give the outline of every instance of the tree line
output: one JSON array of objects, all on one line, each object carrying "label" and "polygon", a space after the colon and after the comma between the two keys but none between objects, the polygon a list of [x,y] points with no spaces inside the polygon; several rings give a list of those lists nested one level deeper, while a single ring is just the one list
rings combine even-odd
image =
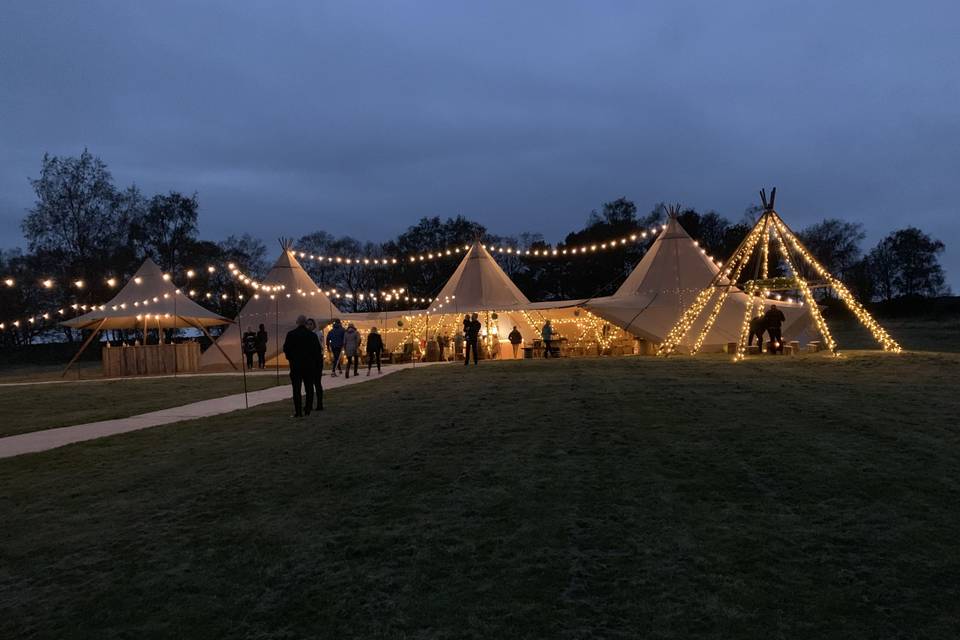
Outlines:
[{"label": "tree line", "polygon": [[[117,186],[105,162],[86,150],[76,157],[43,156],[39,176],[29,181],[37,198],[21,223],[28,250],[0,250],[0,274],[18,284],[0,288],[1,321],[33,315],[42,310],[64,308],[74,315],[71,305],[106,303],[117,291],[108,281],[122,286],[148,256],[158,263],[184,291],[194,291],[196,301],[225,316],[233,317],[252,292],[236,280],[224,266],[232,262],[253,278],[264,279],[272,253],[262,241],[246,234],[216,241],[199,238],[199,195],[174,192],[146,195],[135,185]],[[828,219],[798,231],[810,251],[865,302],[903,297],[938,296],[948,292],[940,259],[944,243],[913,226],[894,231],[869,250],[863,249],[864,231],[859,223]],[[530,300],[580,299],[612,294],[647,251],[652,239],[619,248],[562,259],[521,257],[503,252],[494,257]],[[444,219],[426,216],[392,240],[376,244],[319,230],[294,241],[296,250],[319,255],[373,258],[416,255],[479,241],[511,248],[548,249],[542,234],[495,235],[479,223],[460,216]],[[456,267],[456,258],[375,267],[305,260],[302,264],[322,289],[336,289],[343,296],[336,300],[342,311],[370,311],[410,307],[402,301],[358,295],[404,287],[411,296],[433,298]],[[605,203],[588,215],[583,228],[569,233],[557,248],[606,242],[665,222],[668,208],[660,202],[643,215],[632,201],[622,197]],[[687,207],[677,217],[682,226],[712,255],[725,260],[743,240],[761,210],[751,206],[736,223],[712,210],[703,212]],[[54,316],[47,322],[23,323],[0,333],[3,344],[23,344],[43,332],[62,331],[69,341],[77,338],[71,331],[56,327]],[[49,278],[55,286],[40,285]],[[783,273],[782,263],[773,268]]]}]

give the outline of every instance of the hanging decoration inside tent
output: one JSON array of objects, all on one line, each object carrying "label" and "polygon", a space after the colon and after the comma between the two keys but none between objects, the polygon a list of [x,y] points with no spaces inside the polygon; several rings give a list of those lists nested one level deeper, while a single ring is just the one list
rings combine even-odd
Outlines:
[{"label": "hanging decoration inside tent", "polygon": [[[699,329],[699,334],[691,349],[691,356],[698,352],[717,318],[731,290],[742,289],[748,298],[734,360],[742,360],[746,357],[750,323],[759,305],[762,309],[764,297],[779,291],[797,291],[810,315],[827,348],[835,354],[838,347],[813,297],[812,290],[818,288],[831,288],[873,336],[885,351],[900,352],[901,348],[854,297],[847,288],[815,259],[774,209],[776,191],[774,187],[768,200],[764,189],[760,193],[764,209],[761,217],[706,288],[701,290],[694,301],[681,315],[658,350],[658,355],[666,356],[675,352],[686,335],[704,316],[704,312],[713,300],[713,305]],[[775,238],[782,259],[791,274],[787,277],[769,277],[770,239]],[[803,265],[810,267],[823,281],[809,283],[799,269]],[[754,259],[754,278],[742,281],[743,270]],[[777,300],[782,294],[776,293]]]}]

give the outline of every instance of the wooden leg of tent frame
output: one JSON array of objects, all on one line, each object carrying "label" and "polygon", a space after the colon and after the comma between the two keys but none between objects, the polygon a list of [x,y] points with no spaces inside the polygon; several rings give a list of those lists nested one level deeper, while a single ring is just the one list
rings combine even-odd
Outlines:
[{"label": "wooden leg of tent frame", "polygon": [[212,337],[203,325],[198,323],[196,324],[190,322],[184,318],[180,317],[183,321],[200,330],[224,356],[233,369],[237,371],[237,366],[229,357],[220,345]]},{"label": "wooden leg of tent frame", "polygon": [[79,350],[68,364],[61,375],[61,377],[65,377],[65,376],[71,367],[78,359],[93,340],[99,333],[100,329],[106,321],[104,318],[83,344]]}]

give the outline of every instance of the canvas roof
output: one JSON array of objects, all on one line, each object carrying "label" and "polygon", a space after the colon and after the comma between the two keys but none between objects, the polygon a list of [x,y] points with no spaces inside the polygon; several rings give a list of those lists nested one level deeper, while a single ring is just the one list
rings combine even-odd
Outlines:
[{"label": "canvas roof", "polygon": [[[612,296],[587,301],[584,306],[593,312],[639,337],[656,342],[662,341],[687,307],[694,302],[699,292],[709,284],[720,268],[686,232],[675,217],[670,217],[665,230],[656,239],[635,269]],[[707,336],[705,344],[715,346],[738,340],[749,297],[738,289],[732,289],[713,327]],[[788,318],[783,328],[784,337],[797,336],[809,324],[809,316],[800,304],[769,299],[766,306],[776,304]],[[686,335],[684,344],[693,344],[703,324],[702,318]]]},{"label": "canvas roof", "polygon": [[148,258],[118,293],[109,302],[78,317],[62,322],[65,326],[84,329],[117,329],[143,327],[145,322],[148,328],[161,328],[209,326],[227,324],[230,320],[204,308],[177,290],[173,283],[165,279],[159,266]]},{"label": "canvas roof", "polygon": [[[286,333],[296,327],[296,318],[300,315],[315,319],[321,326],[342,315],[337,308],[319,288],[297,260],[292,251],[284,250],[264,279],[266,285],[281,285],[285,288],[271,299],[269,293],[262,293],[250,297],[235,319],[236,324],[230,327],[217,339],[217,343],[231,358],[236,364],[240,363],[242,356],[240,344],[243,332],[250,330],[257,331],[259,324],[264,324],[269,337],[266,358],[271,359],[280,353]],[[207,349],[201,357],[201,367],[227,364],[227,358],[217,349]]]},{"label": "canvas roof", "polygon": [[503,271],[492,256],[479,242],[475,242],[434,300],[431,309],[439,308],[440,303],[444,312],[455,313],[489,310],[504,310],[525,308],[532,304]]}]

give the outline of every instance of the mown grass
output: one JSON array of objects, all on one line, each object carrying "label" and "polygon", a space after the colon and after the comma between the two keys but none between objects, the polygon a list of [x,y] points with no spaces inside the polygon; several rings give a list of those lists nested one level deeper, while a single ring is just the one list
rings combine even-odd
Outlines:
[{"label": "mown grass", "polygon": [[[0,386],[0,410],[4,419],[0,422],[0,437],[58,427],[131,416],[151,411],[178,406],[201,400],[226,396],[243,392],[243,380],[238,376],[189,376],[170,378],[139,378],[54,384],[36,384],[9,386]],[[276,386],[276,378],[270,375],[247,376],[247,386],[250,391]],[[280,382],[285,385],[289,380],[284,373]]]},{"label": "mown grass", "polygon": [[[916,351],[949,352],[960,352],[960,317],[949,315],[938,318],[880,318],[879,322],[890,335],[906,349]],[[845,315],[838,318],[832,318],[828,320],[832,333],[843,350],[857,349],[875,349],[879,348],[877,343],[868,332],[854,318]]]},{"label": "mown grass", "polygon": [[957,637],[960,627],[960,444],[956,419],[960,355],[851,354],[846,357],[758,358],[735,366],[725,358],[636,358],[519,362],[423,368],[330,393],[325,413],[294,422],[285,403],[0,461],[0,637],[143,638],[378,638],[714,638],[719,637],[802,638]]}]

